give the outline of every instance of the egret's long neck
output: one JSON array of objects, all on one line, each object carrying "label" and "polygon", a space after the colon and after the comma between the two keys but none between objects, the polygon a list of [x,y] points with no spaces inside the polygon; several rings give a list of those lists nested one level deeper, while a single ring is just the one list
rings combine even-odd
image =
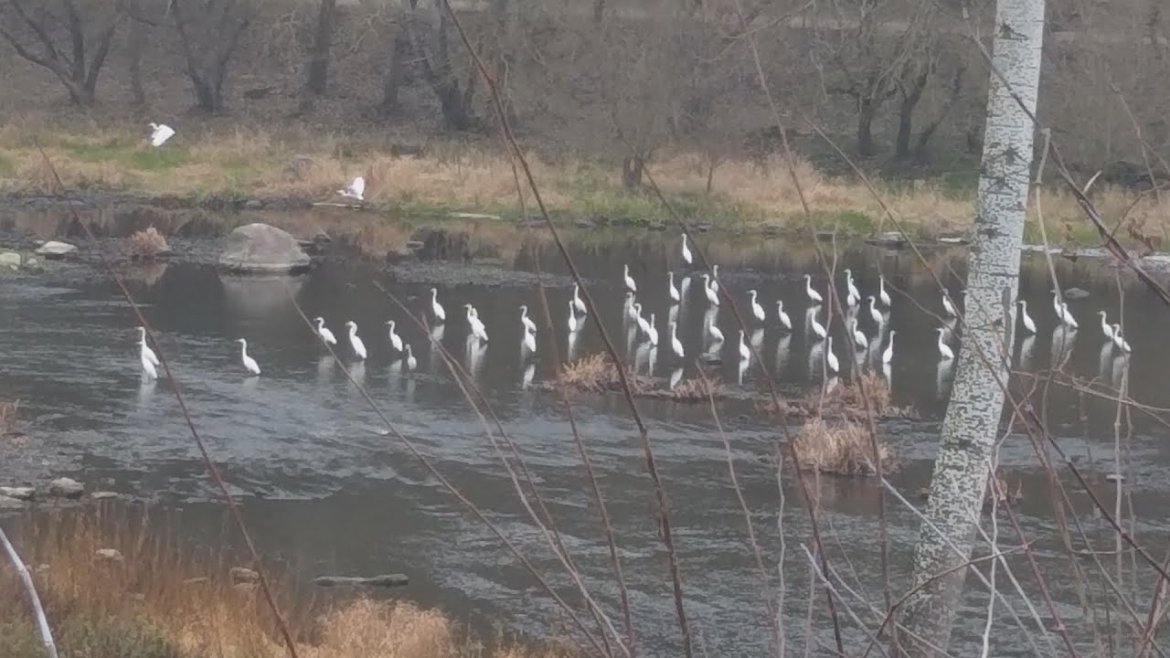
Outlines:
[{"label": "egret's long neck", "polygon": [[241,354],[242,356],[246,356],[246,342],[241,342]]}]

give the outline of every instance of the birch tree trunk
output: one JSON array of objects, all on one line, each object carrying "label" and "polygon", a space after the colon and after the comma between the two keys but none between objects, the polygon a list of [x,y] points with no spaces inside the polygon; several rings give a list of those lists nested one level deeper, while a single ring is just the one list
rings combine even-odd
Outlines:
[{"label": "birch tree trunk", "polygon": [[[955,616],[962,595],[966,569],[956,568],[969,560],[989,474],[990,460],[1005,399],[997,380],[1006,382],[1005,334],[1010,337],[1014,324],[1021,244],[1033,157],[1034,124],[1012,93],[1034,114],[1037,102],[1045,11],[1045,0],[998,0],[986,124],[973,239],[969,257],[964,330],[955,382],[941,432],[940,447],[933,474],[928,507],[915,551],[913,586],[926,585],[905,604],[902,622],[908,632],[899,634],[908,656],[932,656],[948,647]],[[950,570],[955,571],[930,582],[930,578]]]}]

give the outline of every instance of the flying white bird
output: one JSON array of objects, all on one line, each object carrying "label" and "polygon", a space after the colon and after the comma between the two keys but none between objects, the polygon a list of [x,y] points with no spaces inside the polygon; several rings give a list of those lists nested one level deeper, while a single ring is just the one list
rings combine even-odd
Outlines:
[{"label": "flying white bird", "polygon": [[172,137],[175,133],[174,129],[165,124],[157,124],[153,122],[149,124],[152,130],[151,137],[151,142],[152,146],[159,147]]},{"label": "flying white bird", "polygon": [[395,352],[400,353],[403,351],[403,342],[400,336],[395,332],[396,323],[393,319],[386,323],[388,326],[388,335],[391,345]]},{"label": "flying white bird", "polygon": [[244,367],[247,371],[253,375],[260,375],[261,372],[256,360],[247,354],[247,341],[243,338],[235,340],[241,345],[241,360]]},{"label": "flying white bird", "polygon": [[365,181],[363,177],[357,176],[350,182],[349,186],[345,189],[338,190],[338,194],[347,198],[351,198],[364,202]]},{"label": "flying white bird", "polygon": [[337,341],[333,333],[329,329],[324,326],[324,321],[322,317],[316,317],[314,321],[317,333],[324,342],[329,345],[336,345]]},{"label": "flying white bird", "polygon": [[347,322],[345,326],[348,328],[348,335],[351,346],[355,354],[359,359],[363,360],[367,358],[367,351],[362,340],[357,334],[357,325],[353,320]]},{"label": "flying white bird", "polygon": [[437,300],[437,288],[431,288],[432,302],[432,311],[435,318],[438,323],[442,323],[445,322],[446,315],[443,307]]}]

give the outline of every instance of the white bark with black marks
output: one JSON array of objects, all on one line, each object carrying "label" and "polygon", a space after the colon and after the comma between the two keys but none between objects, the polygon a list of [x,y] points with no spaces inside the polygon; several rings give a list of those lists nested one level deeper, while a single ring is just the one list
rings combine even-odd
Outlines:
[{"label": "white bark with black marks", "polygon": [[[1021,245],[1033,158],[1034,124],[1012,93],[1034,114],[1037,103],[1045,11],[1045,0],[998,0],[986,125],[964,310],[966,324],[952,394],[943,425],[926,516],[933,528],[924,522],[916,548],[912,586],[926,585],[906,603],[901,621],[908,632],[899,635],[909,656],[935,656],[937,649],[947,649],[967,570],[961,568],[928,583],[930,579],[970,560],[1004,402],[1000,382],[1006,382],[1007,374],[1002,340],[1012,323],[1005,326],[1002,296],[1007,289],[1010,301],[1016,299]],[[920,637],[925,643],[915,642],[909,635]],[[1008,317],[1014,321],[1014,307]]]}]

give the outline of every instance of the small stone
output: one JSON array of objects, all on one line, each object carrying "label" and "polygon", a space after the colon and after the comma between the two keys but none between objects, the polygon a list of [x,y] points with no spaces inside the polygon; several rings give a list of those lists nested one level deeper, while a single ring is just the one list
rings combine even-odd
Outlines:
[{"label": "small stone", "polygon": [[264,205],[262,201],[255,199],[250,199],[245,202],[244,207],[245,210],[250,210],[254,211],[263,209]]},{"label": "small stone", "polygon": [[238,582],[233,585],[233,588],[238,592],[245,594],[250,594],[254,592],[256,588],[256,584],[249,582]]},{"label": "small stone", "polygon": [[24,502],[18,499],[3,495],[0,495],[0,510],[5,509],[22,509],[24,506]]},{"label": "small stone", "polygon": [[0,267],[5,267],[14,270],[19,270],[22,260],[20,254],[15,252],[0,252]]},{"label": "small stone", "polygon": [[117,549],[109,548],[104,548],[96,550],[95,553],[96,557],[103,560],[120,562],[124,560],[124,556]]},{"label": "small stone", "polygon": [[54,259],[63,258],[77,251],[77,247],[68,243],[57,241],[49,241],[37,249],[35,253],[48,259]]},{"label": "small stone", "polygon": [[113,499],[121,497],[117,492],[107,491],[97,491],[92,493],[90,497],[95,500]]},{"label": "small stone", "polygon": [[259,574],[254,570],[242,567],[232,567],[229,572],[231,579],[234,584],[247,583],[256,583],[259,579]]},{"label": "small stone", "polygon": [[0,486],[0,495],[5,496],[19,500],[26,501],[32,500],[35,496],[35,490],[31,487],[6,487]]},{"label": "small stone", "polygon": [[84,485],[76,480],[66,477],[62,477],[54,480],[50,483],[49,491],[51,495],[72,499],[80,498],[84,492]]}]

